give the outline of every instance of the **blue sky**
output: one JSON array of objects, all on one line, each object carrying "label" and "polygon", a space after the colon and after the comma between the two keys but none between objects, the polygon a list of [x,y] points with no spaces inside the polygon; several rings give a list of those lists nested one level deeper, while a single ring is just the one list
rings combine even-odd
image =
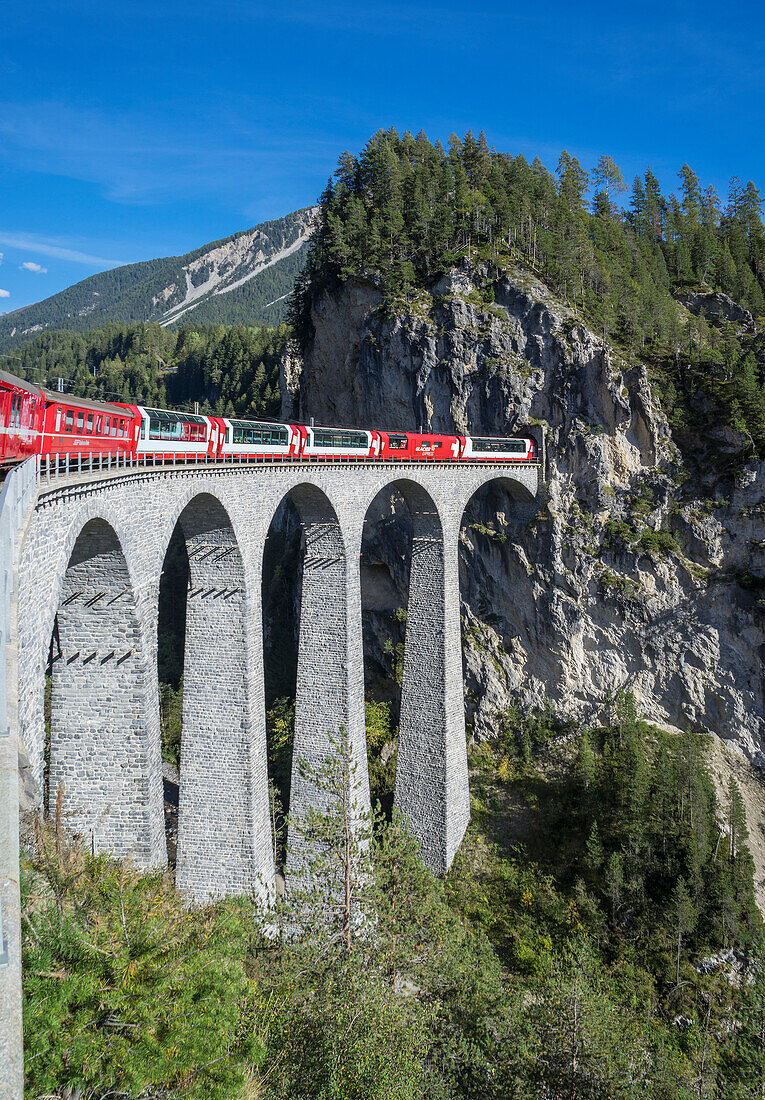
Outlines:
[{"label": "blue sky", "polygon": [[629,179],[649,164],[667,189],[685,160],[724,196],[731,174],[765,187],[765,4],[746,2],[589,3],[585,1],[428,3],[300,2],[270,5],[242,0],[5,0],[0,16],[0,312],[18,308],[114,264],[179,253],[314,202],[344,149],[357,151],[380,126],[425,131],[433,139],[482,128],[497,149],[539,156],[553,169],[564,146],[589,168],[603,152],[612,155]]}]

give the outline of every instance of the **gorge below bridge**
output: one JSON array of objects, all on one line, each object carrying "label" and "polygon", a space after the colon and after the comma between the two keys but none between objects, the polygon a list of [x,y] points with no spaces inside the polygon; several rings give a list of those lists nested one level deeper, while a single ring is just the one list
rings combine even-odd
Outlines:
[{"label": "gorge below bridge", "polygon": [[[6,544],[6,726],[3,789],[3,836],[13,850],[2,857],[2,906],[8,962],[0,973],[0,1071],[16,1065],[20,1044],[18,885],[18,783],[16,743],[27,758],[41,805],[45,789],[52,807],[62,783],[69,829],[86,837],[95,852],[108,851],[147,869],[167,866],[157,672],[160,580],[172,535],[179,524],[189,559],[184,666],[176,886],[196,902],[226,894],[273,890],[275,870],[268,786],[261,588],[267,534],[282,501],[291,499],[302,525],[302,565],[290,814],[299,818],[322,798],[297,761],[320,767],[331,750],[330,737],[345,729],[353,759],[356,802],[364,809],[370,806],[365,725],[360,561],[365,518],[372,502],[387,490],[403,496],[411,516],[412,538],[394,802],[406,817],[427,866],[437,874],[447,871],[464,835],[470,815],[462,665],[458,541],[466,506],[482,487],[499,481],[519,505],[533,505],[542,476],[538,465],[361,462],[139,467],[47,480],[33,458],[7,478],[3,512],[13,515],[0,537]],[[44,704],[46,672],[51,658],[50,736],[47,751]],[[287,873],[295,857],[294,838],[288,838]],[[6,1025],[16,1005],[19,1029]],[[9,503],[7,486],[14,478],[16,497]]]}]

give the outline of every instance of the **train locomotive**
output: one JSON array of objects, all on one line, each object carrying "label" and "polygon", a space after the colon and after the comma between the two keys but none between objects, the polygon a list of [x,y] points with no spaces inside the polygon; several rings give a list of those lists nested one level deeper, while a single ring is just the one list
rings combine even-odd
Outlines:
[{"label": "train locomotive", "polygon": [[123,455],[139,461],[202,462],[369,460],[373,461],[535,463],[537,446],[531,437],[484,437],[322,427],[206,415],[79,398],[38,386],[0,370],[0,461],[5,468],[32,456],[76,456]]}]

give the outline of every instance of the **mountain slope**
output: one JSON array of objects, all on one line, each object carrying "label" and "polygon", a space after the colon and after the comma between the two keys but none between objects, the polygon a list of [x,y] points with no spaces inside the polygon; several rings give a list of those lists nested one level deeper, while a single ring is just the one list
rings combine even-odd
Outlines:
[{"label": "mountain slope", "polygon": [[277,323],[284,317],[287,299],[305,258],[304,246],[311,234],[314,208],[307,208],[209,244],[183,256],[156,259],[120,267],[94,275],[45,300],[0,317],[0,348],[14,346],[44,329],[89,330],[107,322],[155,321],[166,327],[193,319],[195,323]]}]

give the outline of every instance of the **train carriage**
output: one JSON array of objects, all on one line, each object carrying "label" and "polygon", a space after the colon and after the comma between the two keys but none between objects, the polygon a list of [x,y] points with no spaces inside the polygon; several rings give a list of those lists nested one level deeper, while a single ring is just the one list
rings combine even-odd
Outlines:
[{"label": "train carriage", "polygon": [[460,456],[461,437],[442,435],[398,432],[380,432],[382,443],[379,457],[393,461],[457,461]]},{"label": "train carriage", "polygon": [[221,430],[221,438],[220,453],[224,456],[259,456],[277,459],[297,458],[300,454],[301,443],[305,432],[296,426],[265,421],[228,418],[220,418]]},{"label": "train carriage", "polygon": [[37,453],[44,455],[132,453],[134,447],[135,417],[133,410],[120,405],[69,396],[40,387],[45,403],[42,436]]},{"label": "train carriage", "polygon": [[474,461],[496,461],[534,462],[536,449],[534,440],[528,437],[515,437],[509,438],[465,436],[460,455],[460,459]]},{"label": "train carriage", "polygon": [[221,421],[217,418],[189,413],[137,406],[129,406],[135,415],[137,424],[134,452],[137,457],[150,456],[165,461],[181,460],[189,456],[215,458],[220,454]]},{"label": "train carriage", "polygon": [[380,433],[366,430],[309,426],[303,428],[304,436],[302,442],[301,453],[307,457],[364,458],[376,458],[380,453]]}]

